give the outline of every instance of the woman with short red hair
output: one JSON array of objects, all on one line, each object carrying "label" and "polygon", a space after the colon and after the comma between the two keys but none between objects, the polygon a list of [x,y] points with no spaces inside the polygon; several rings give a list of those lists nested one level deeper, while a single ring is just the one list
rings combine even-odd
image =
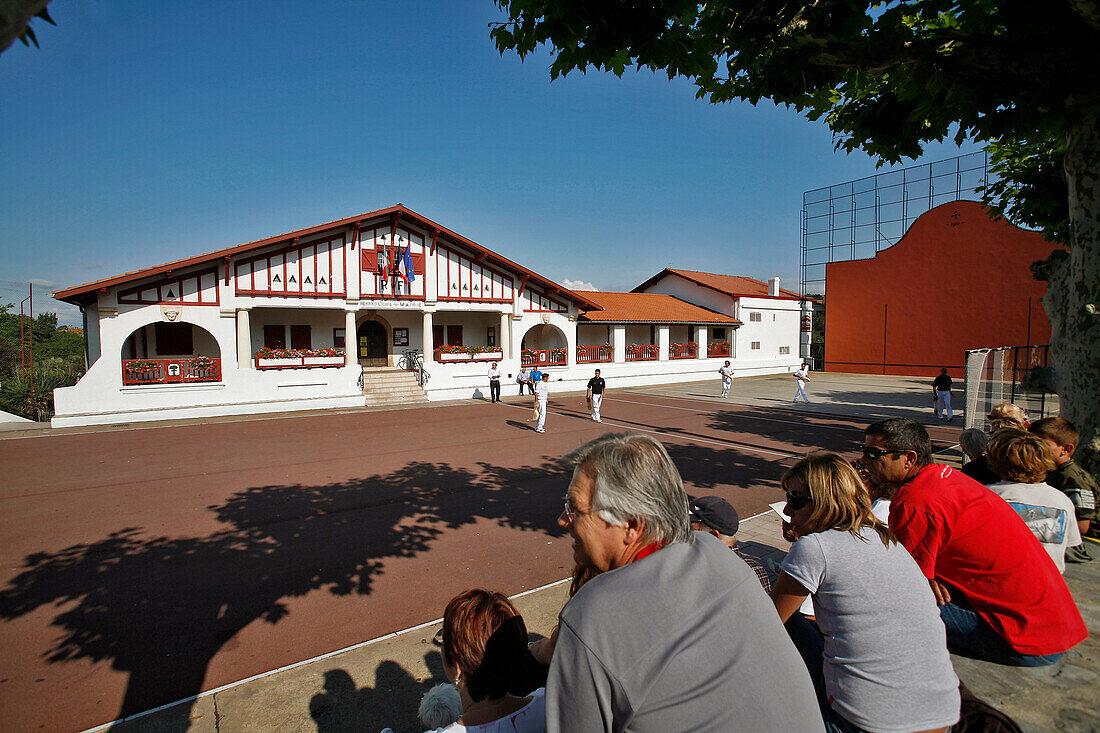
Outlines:
[{"label": "woman with short red hair", "polygon": [[462,701],[463,713],[459,721],[445,728],[437,729],[437,733],[505,733],[543,733],[545,726],[544,688],[539,688],[526,698],[508,694],[510,683],[520,670],[527,647],[527,630],[521,615],[504,594],[481,589],[472,589],[456,596],[448,604],[444,613],[442,636],[442,652],[444,672],[448,680],[456,685]]}]

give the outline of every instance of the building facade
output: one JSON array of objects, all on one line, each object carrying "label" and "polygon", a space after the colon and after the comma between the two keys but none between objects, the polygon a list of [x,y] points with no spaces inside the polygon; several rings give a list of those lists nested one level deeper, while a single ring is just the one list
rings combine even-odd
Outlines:
[{"label": "building facade", "polygon": [[[673,295],[580,293],[565,288],[403,206],[399,205],[55,292],[56,298],[80,306],[84,315],[88,371],[76,385],[55,390],[55,426],[311,409],[349,408],[371,403],[369,380],[383,375],[412,382],[413,397],[431,401],[474,398],[487,394],[487,366],[494,360],[512,384],[521,367],[536,365],[551,372],[555,391],[583,389],[595,366],[621,386],[708,379],[727,355],[752,373],[787,371],[797,365],[797,299],[792,313],[786,297],[744,298],[721,309]],[[751,306],[754,348],[735,333],[746,325],[738,314]],[[794,339],[789,358],[763,358],[780,341]],[[652,300],[655,309],[625,318],[639,298]]]}]

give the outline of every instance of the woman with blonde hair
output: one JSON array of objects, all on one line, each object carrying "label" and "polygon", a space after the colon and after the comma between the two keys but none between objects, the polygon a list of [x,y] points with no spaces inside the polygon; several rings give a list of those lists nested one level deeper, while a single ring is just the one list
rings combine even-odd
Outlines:
[{"label": "woman with blonde hair", "polygon": [[527,631],[522,617],[507,597],[500,593],[472,588],[449,601],[444,613],[442,633],[442,651],[444,674],[459,690],[463,710],[462,717],[450,726],[437,729],[437,733],[461,733],[465,731],[485,733],[542,733],[545,729],[545,712],[544,689],[538,689],[530,696],[522,697],[509,694],[508,690],[527,650]]},{"label": "woman with blonde hair", "polygon": [[[907,733],[945,730],[958,721],[960,705],[958,685],[946,647],[946,635],[933,594],[919,567],[882,521],[873,514],[870,496],[853,465],[837,454],[821,453],[803,459],[786,473],[781,481],[787,500],[784,511],[797,538],[783,563],[771,597],[819,688],[823,714],[829,731],[844,733],[863,731]],[[812,597],[819,633],[796,611],[808,595]]]}]

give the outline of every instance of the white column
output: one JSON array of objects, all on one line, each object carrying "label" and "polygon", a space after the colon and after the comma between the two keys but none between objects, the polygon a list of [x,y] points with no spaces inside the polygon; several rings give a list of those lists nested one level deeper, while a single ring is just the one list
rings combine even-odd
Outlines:
[{"label": "white column", "polygon": [[356,364],[358,360],[358,344],[356,328],[356,311],[345,311],[345,340],[346,362],[346,366],[352,366]]},{"label": "white column", "polygon": [[423,355],[424,364],[426,369],[433,363],[434,355],[432,339],[433,337],[433,312],[424,310],[423,314],[422,333]]},{"label": "white column", "polygon": [[507,312],[500,313],[500,322],[498,328],[498,345],[502,352],[504,361],[511,359],[510,316]]},{"label": "white column", "polygon": [[657,329],[658,353],[659,360],[668,360],[670,351],[670,325],[659,325]]},{"label": "white column", "polygon": [[626,329],[625,325],[614,325],[612,328],[613,362],[617,363],[621,363],[625,362],[626,336]]},{"label": "white column", "polygon": [[239,369],[248,369],[252,368],[252,359],[251,336],[249,309],[243,308],[236,311],[237,340],[237,360]]},{"label": "white column", "polygon": [[[813,314],[813,305],[812,301],[807,300],[802,302],[801,307],[800,336],[800,356],[804,361],[809,359],[811,355],[812,326]],[[815,367],[819,368],[817,364]]]},{"label": "white column", "polygon": [[697,358],[702,359],[707,358],[708,338],[708,326],[695,326],[695,340],[697,344]]}]

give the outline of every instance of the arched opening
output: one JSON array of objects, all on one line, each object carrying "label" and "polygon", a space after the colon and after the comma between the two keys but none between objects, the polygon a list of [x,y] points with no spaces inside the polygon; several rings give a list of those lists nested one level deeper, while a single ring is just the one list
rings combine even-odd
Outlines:
[{"label": "arched opening", "polygon": [[193,323],[160,321],[148,324],[135,330],[124,340],[121,352],[123,380],[123,385],[154,384],[215,381],[221,380],[221,358],[220,347],[216,339],[209,331]]},{"label": "arched opening", "polygon": [[524,335],[521,341],[521,360],[524,366],[558,366],[568,364],[567,353],[568,341],[563,331],[554,325],[548,324],[538,324],[529,329]]},{"label": "arched opening", "polygon": [[365,320],[358,325],[357,332],[357,338],[358,358],[361,365],[366,366],[387,366],[389,362],[389,350],[386,326],[376,320]]}]

